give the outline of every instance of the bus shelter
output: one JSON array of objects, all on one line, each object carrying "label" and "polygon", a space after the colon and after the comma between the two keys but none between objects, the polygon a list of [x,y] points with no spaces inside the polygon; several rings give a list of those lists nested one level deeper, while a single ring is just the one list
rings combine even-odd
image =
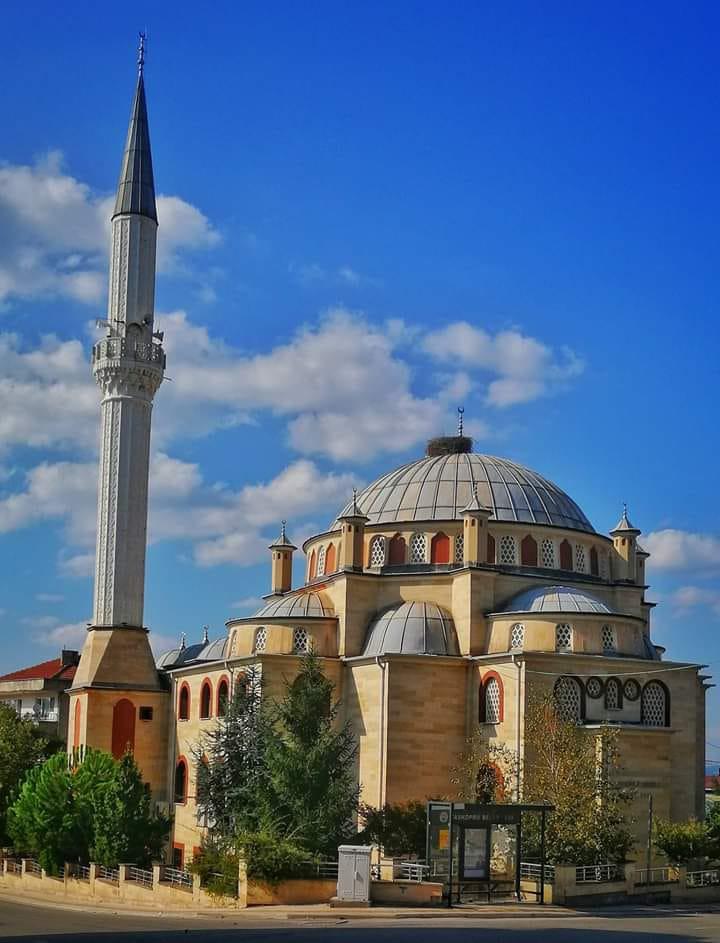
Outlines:
[{"label": "bus shelter", "polygon": [[470,900],[513,896],[520,900],[521,863],[523,859],[523,829],[531,833],[534,856],[539,858],[539,884],[537,895],[540,903],[544,903],[546,815],[554,809],[548,805],[502,804],[475,804],[459,802],[429,801],[427,807],[426,861],[429,867],[430,880],[443,881],[448,906]]}]

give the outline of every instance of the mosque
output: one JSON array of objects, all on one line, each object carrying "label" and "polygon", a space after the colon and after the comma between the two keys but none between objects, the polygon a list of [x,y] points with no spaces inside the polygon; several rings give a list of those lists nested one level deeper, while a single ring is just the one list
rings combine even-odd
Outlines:
[{"label": "mosque", "polygon": [[177,867],[187,862],[201,843],[205,821],[195,800],[197,743],[224,712],[237,682],[251,664],[261,671],[264,697],[277,697],[309,648],[318,654],[357,737],[357,775],[363,801],[375,805],[451,795],[450,772],[469,737],[477,730],[511,747],[523,761],[532,753],[523,726],[532,691],[551,690],[566,715],[589,728],[608,722],[618,726],[624,778],[636,785],[642,805],[652,793],[657,815],[678,820],[703,814],[706,680],[699,665],[664,661],[664,650],[652,642],[644,572],[648,556],[626,511],[608,535],[596,530],[576,502],[544,476],[507,459],[476,453],[464,434],[431,440],[424,455],[384,475],[350,499],[324,531],[305,541],[303,585],[292,587],[294,547],[284,528],[269,549],[270,585],[265,604],[253,617],[229,620],[224,637],[181,646],[154,661],[143,617],[151,409],[166,370],[162,334],[154,330],[155,249],[158,225],[141,53],[139,72],[113,217],[107,333],[93,348],[92,369],[101,393],[98,523],[93,617],[70,690],[68,748],[97,747],[119,756],[130,747],[153,793],[174,815],[171,856]]}]

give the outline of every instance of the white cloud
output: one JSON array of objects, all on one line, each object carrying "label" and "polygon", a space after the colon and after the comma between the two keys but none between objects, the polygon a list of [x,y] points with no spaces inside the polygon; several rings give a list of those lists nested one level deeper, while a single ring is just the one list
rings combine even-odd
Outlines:
[{"label": "white cloud", "polygon": [[679,610],[687,610],[699,607],[709,607],[716,615],[720,616],[720,588],[711,588],[689,585],[680,587],[671,594],[670,599],[675,608]]},{"label": "white cloud", "polygon": [[651,564],[653,568],[671,570],[712,569],[720,567],[720,538],[713,535],[668,528],[647,534],[643,539],[643,545],[651,555]]},{"label": "white cloud", "polygon": [[58,561],[58,569],[61,576],[72,579],[86,579],[93,576],[95,565],[95,553],[91,552],[75,554],[69,553],[65,550],[61,554]]},{"label": "white cloud", "polygon": [[52,603],[56,603],[64,601],[64,595],[60,594],[44,593],[38,593],[35,595],[35,599],[40,602]]},{"label": "white cloud", "polygon": [[[89,186],[64,172],[61,152],[52,151],[33,165],[0,164],[0,304],[13,299],[63,296],[87,304],[98,304],[106,291],[106,262],[113,197],[94,193]],[[158,195],[158,271],[181,271],[183,251],[213,247],[221,237],[200,210],[178,197]]]},{"label": "white cloud", "polygon": [[488,384],[486,400],[490,405],[502,407],[531,401],[554,392],[582,373],[585,364],[568,348],[562,347],[558,353],[540,341],[514,330],[505,330],[493,335],[466,322],[460,321],[426,335],[423,345],[425,352],[441,362],[453,362],[470,370],[485,371],[499,375]]},{"label": "white cloud", "polygon": [[258,596],[250,596],[235,601],[230,604],[231,609],[243,611],[255,611],[262,607],[265,604],[265,600]]},{"label": "white cloud", "polygon": [[87,630],[88,620],[74,623],[62,623],[59,619],[52,617],[28,617],[21,619],[22,624],[26,625],[33,634],[34,641],[40,644],[57,647],[69,647],[80,649],[84,642]]}]

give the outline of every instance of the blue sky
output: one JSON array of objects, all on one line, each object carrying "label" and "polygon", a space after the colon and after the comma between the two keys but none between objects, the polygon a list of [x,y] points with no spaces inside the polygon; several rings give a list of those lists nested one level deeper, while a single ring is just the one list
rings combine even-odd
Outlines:
[{"label": "blue sky", "polygon": [[[428,434],[452,430],[460,402],[478,448],[526,463],[564,487],[601,531],[613,526],[625,499],[649,549],[655,636],[673,658],[702,661],[720,673],[720,544],[717,497],[718,187],[716,4],[436,4],[216,4],[201,14],[196,5],[128,3],[121,10],[77,3],[60,17],[54,4],[7,8],[0,43],[0,98],[6,131],[0,146],[0,532],[3,670],[53,655],[62,643],[79,643],[90,606],[98,400],[87,363],[93,319],[104,314],[107,201],[116,183],[133,89],[135,32],[146,24],[150,35],[146,77],[160,219],[157,321],[166,330],[169,378],[157,397],[146,617],[160,644],[209,624],[214,635],[267,589],[266,545],[285,515],[295,542],[329,522],[353,486],[420,454]],[[720,745],[720,706],[712,691],[708,740]]]}]

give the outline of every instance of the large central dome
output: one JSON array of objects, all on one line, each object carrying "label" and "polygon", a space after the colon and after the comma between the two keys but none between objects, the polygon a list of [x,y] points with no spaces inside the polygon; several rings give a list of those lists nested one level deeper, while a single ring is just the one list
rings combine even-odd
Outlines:
[{"label": "large central dome", "polygon": [[[555,484],[526,467],[502,458],[469,452],[429,456],[405,465],[379,478],[358,494],[357,504],[372,524],[457,519],[471,500],[474,484],[481,504],[492,510],[494,520],[523,522],[556,526],[594,533],[594,528],[577,504]],[[337,518],[330,529],[340,527]],[[349,504],[339,516],[350,510]]]}]

